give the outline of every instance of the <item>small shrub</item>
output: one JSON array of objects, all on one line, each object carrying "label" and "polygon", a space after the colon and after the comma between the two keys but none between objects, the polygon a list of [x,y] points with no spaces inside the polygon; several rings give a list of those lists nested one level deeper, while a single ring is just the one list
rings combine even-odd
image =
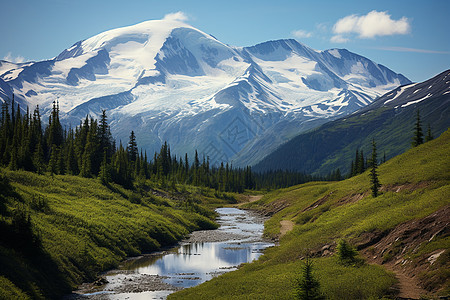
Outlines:
[{"label": "small shrub", "polygon": [[308,212],[304,213],[303,213],[297,218],[296,223],[302,225],[303,225],[309,222],[313,217],[312,213]]},{"label": "small shrub", "polygon": [[348,264],[352,264],[356,262],[357,251],[345,240],[343,239],[341,240],[340,240],[337,246],[337,254],[339,259],[341,263]]},{"label": "small shrub", "polygon": [[49,205],[48,204],[48,200],[42,196],[37,194],[36,194],[32,196],[31,205],[30,205],[33,210],[46,213],[50,211]]},{"label": "small shrub", "polygon": [[303,300],[315,300],[324,299],[324,297],[320,291],[320,283],[314,277],[312,272],[313,266],[311,258],[307,258],[304,263],[303,268],[301,274],[297,279],[296,290],[296,298]]},{"label": "small shrub", "polygon": [[132,193],[129,197],[129,201],[132,203],[136,204],[140,204],[141,202],[141,198],[138,194]]}]

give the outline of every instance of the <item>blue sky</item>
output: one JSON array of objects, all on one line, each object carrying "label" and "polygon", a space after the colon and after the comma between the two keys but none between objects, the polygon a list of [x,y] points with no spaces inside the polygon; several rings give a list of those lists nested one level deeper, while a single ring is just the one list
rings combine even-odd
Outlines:
[{"label": "blue sky", "polygon": [[134,1],[98,0],[0,0],[0,15],[1,29],[0,58],[12,61],[50,59],[79,40],[86,39],[103,31],[134,24],[151,19],[162,19],[166,14],[180,12],[188,18],[187,23],[207,33],[211,34],[224,43],[236,46],[248,46],[269,40],[288,38],[294,38],[315,49],[344,48],[369,58],[407,76],[411,81],[422,81],[450,68],[450,41],[449,26],[450,0],[436,0],[418,1],[414,0],[340,1],[259,0],[237,1],[233,0],[223,1],[166,1],[138,0]]}]

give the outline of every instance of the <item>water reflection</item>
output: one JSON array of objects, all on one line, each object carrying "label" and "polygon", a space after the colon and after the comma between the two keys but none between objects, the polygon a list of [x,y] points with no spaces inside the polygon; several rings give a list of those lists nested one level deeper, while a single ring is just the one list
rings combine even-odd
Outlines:
[{"label": "water reflection", "polygon": [[[219,242],[189,242],[171,250],[167,253],[147,256],[128,262],[122,266],[122,270],[128,270],[128,277],[133,276],[142,277],[152,275],[162,276],[162,281],[179,289],[195,286],[225,272],[234,270],[242,263],[250,262],[256,259],[261,255],[263,250],[273,244],[262,241],[263,221],[252,213],[234,208],[221,208],[216,210],[219,214],[218,222],[222,227],[206,234],[211,235],[232,234],[232,239]],[[164,298],[173,291],[145,292],[132,293],[109,295],[109,299],[141,299],[145,295],[150,298],[155,296]],[[118,282],[123,275],[108,276],[108,282]],[[113,284],[106,285],[114,291]]]},{"label": "water reflection", "polygon": [[184,288],[194,286],[205,281],[210,279],[214,276],[229,270],[235,269],[239,264],[252,261],[260,256],[262,250],[271,245],[267,243],[247,243],[225,242],[217,242],[211,243],[195,243],[181,246],[176,253],[171,253],[157,259],[153,258],[149,260],[147,265],[142,264],[135,271],[141,274],[167,276],[164,281],[175,286]]}]

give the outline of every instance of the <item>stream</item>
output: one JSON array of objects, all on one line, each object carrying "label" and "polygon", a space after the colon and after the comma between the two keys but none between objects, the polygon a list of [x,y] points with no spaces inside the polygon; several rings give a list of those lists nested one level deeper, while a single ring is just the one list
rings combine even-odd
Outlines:
[{"label": "stream", "polygon": [[73,295],[75,299],[166,299],[169,294],[181,289],[191,287],[202,283],[226,272],[236,270],[240,264],[253,261],[258,258],[267,247],[274,246],[271,242],[264,241],[262,237],[265,219],[256,213],[235,208],[220,208],[215,210],[219,215],[217,222],[221,225],[217,230],[199,231],[193,232],[188,239],[181,242],[178,246],[166,251],[145,255],[125,261],[115,270],[110,271],[103,276],[104,280],[98,284],[84,284]]}]

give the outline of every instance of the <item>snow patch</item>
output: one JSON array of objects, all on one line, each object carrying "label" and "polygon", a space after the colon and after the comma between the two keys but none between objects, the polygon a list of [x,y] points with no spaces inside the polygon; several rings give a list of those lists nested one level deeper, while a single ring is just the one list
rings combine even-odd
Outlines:
[{"label": "snow patch", "polygon": [[385,106],[388,103],[393,101],[401,95],[402,95],[405,90],[411,87],[409,84],[408,86],[404,86],[399,88],[399,90],[397,90],[396,95],[391,99],[385,101],[384,104]]},{"label": "snow patch", "polygon": [[333,50],[329,50],[328,53],[339,59],[341,59],[342,58],[340,52],[339,54],[339,50],[337,49],[331,49]]},{"label": "snow patch", "polygon": [[2,79],[6,81],[10,81],[16,79],[23,70],[22,68],[17,68],[19,69],[13,69],[6,72],[2,75]]},{"label": "snow patch", "polygon": [[407,103],[402,105],[401,107],[406,107],[413,104],[418,103],[424,100],[433,96],[430,92],[428,95],[420,99],[413,101]]}]

